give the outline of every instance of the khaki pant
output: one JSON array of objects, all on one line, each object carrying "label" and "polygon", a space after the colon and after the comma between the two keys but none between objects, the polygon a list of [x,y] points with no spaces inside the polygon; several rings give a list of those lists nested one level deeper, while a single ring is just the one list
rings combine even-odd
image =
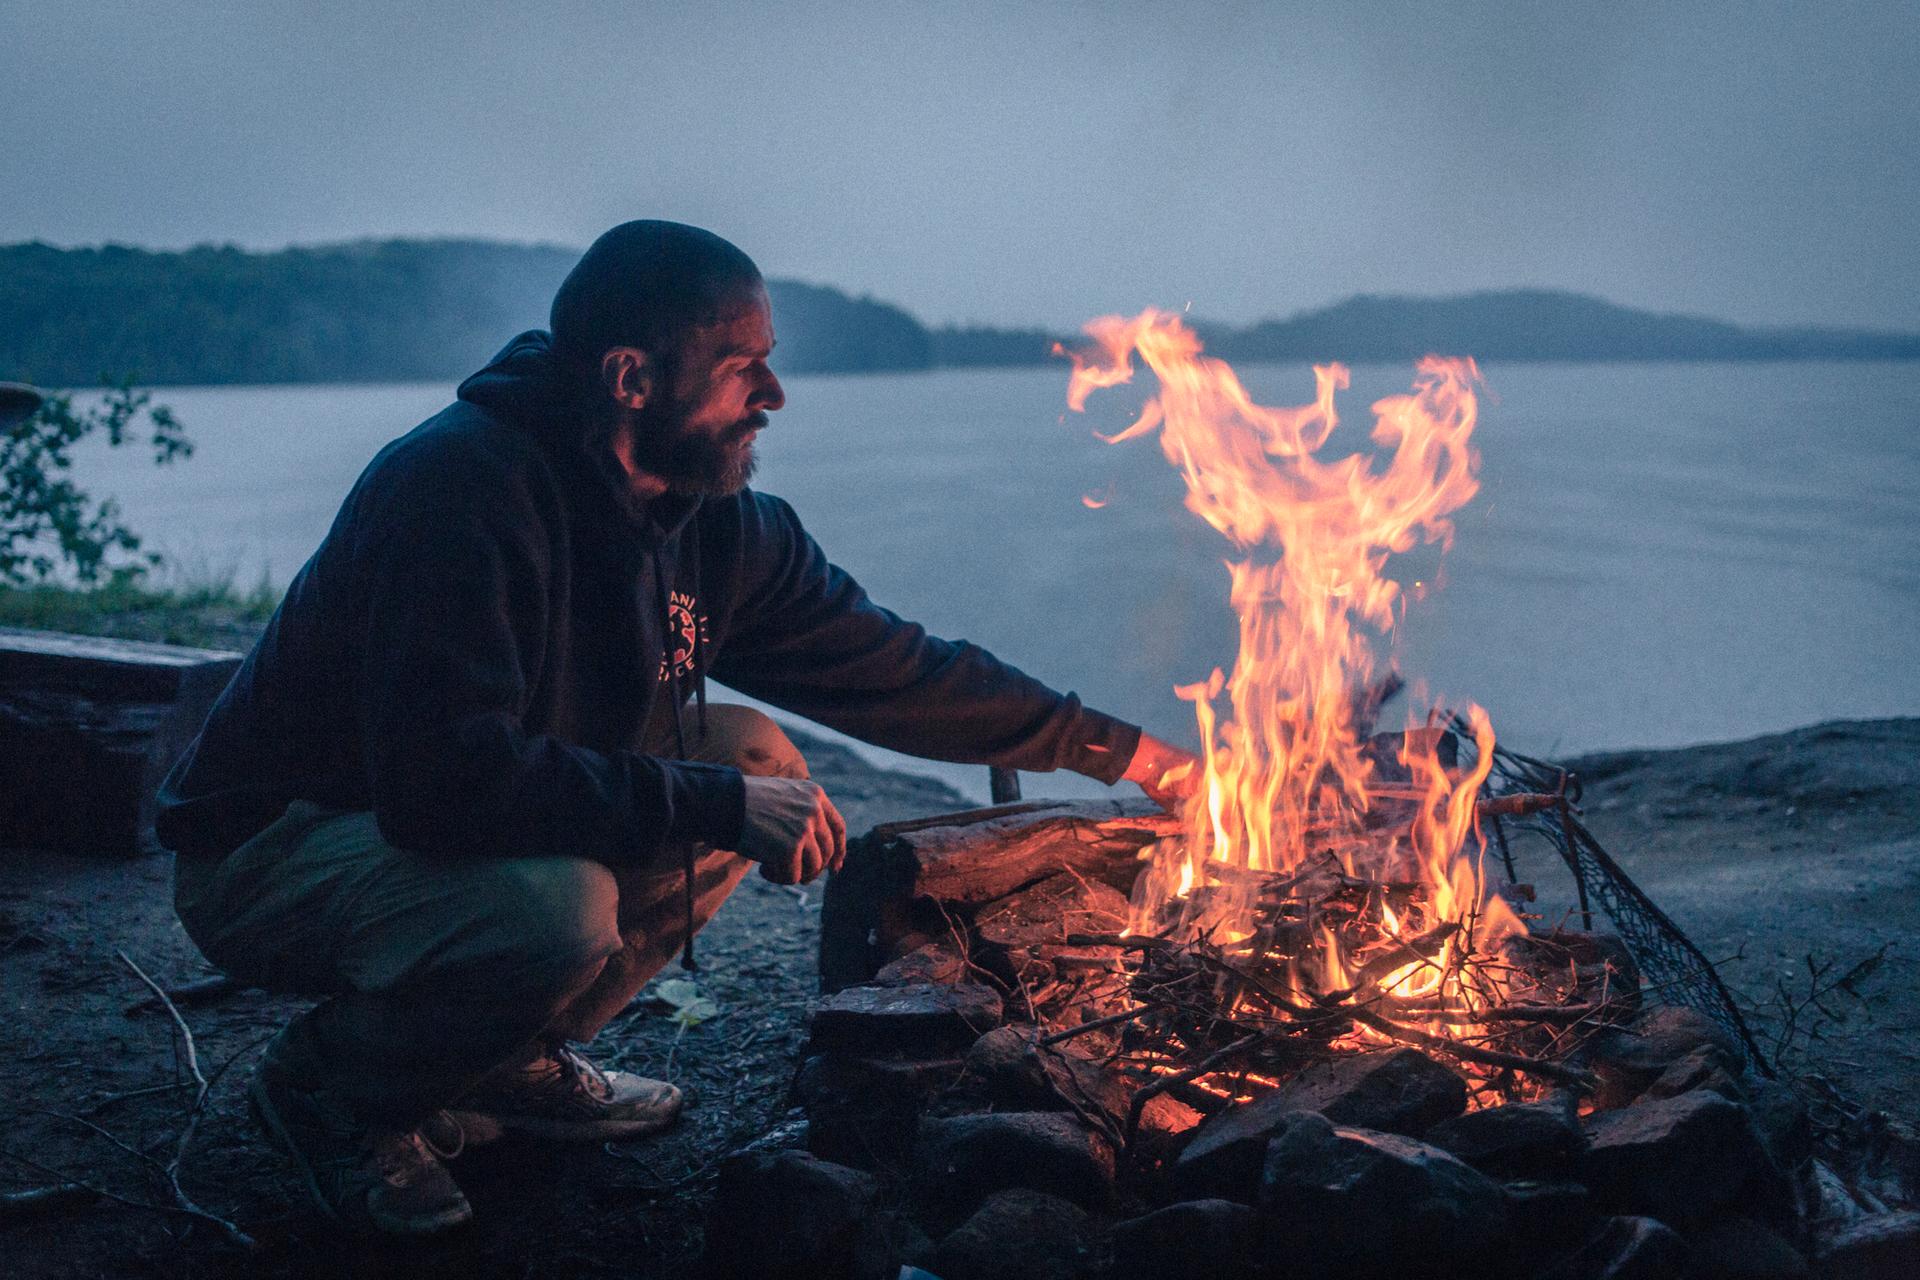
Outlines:
[{"label": "khaki pant", "polygon": [[[562,854],[513,858],[431,856],[399,849],[383,841],[371,813],[328,810],[301,800],[266,830],[222,860],[177,860],[175,905],[186,930],[208,959],[236,978],[271,990],[325,996],[319,1005],[296,1018],[274,1048],[276,1064],[309,1088],[327,1088],[369,1121],[409,1127],[542,1035],[589,1040],[677,953],[686,937],[683,873],[677,856],[649,869],[614,871],[599,863]],[[708,733],[689,742],[688,759],[734,765],[749,774],[805,778],[805,760],[773,720],[748,708],[716,704],[707,709]],[[695,862],[694,925],[704,926],[752,864],[730,851],[703,851]]]}]

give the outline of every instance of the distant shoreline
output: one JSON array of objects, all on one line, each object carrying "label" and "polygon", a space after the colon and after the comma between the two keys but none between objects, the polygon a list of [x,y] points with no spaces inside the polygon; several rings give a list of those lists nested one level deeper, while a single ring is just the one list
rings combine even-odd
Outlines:
[{"label": "distant shoreline", "polygon": [[[1874,364],[1905,365],[1920,360],[1920,355],[1860,355],[1827,356],[1673,357],[1474,357],[1479,365],[1678,366],[1738,366],[1804,364],[1864,365]],[[450,391],[474,369],[449,377],[346,378],[272,381],[140,381],[140,387],[155,390],[261,390],[324,387],[343,389],[442,386]],[[1053,363],[1036,361],[1018,364],[936,365],[916,368],[777,370],[784,380],[827,378],[864,378],[886,376],[915,376],[957,373],[989,373],[1050,368]],[[1405,366],[1413,358],[1344,359],[1336,356],[1320,358],[1271,357],[1233,360],[1236,369],[1282,366],[1297,368],[1309,364],[1334,362],[1356,369]],[[102,391],[98,383],[92,385],[40,386],[46,392],[86,395]],[[1061,359],[1057,367],[1064,373],[1069,366]]]},{"label": "distant shoreline", "polygon": [[[544,325],[549,299],[577,255],[559,247],[455,240],[390,240],[256,253],[216,246],[164,252],[117,246],[65,250],[41,243],[0,245],[0,379],[76,388],[127,378],[148,386],[378,385],[455,380],[478,368],[515,333]],[[1751,328],[1703,317],[1654,313],[1564,291],[1516,288],[1447,297],[1363,296],[1247,326],[1193,321],[1211,353],[1236,363],[1407,362],[1429,353],[1469,354],[1489,363],[1662,363],[1920,360],[1920,334],[1817,327]],[[900,305],[824,285],[769,279],[784,375],[1045,366],[1056,344],[1072,345],[1080,339],[1041,327],[929,326]]]}]

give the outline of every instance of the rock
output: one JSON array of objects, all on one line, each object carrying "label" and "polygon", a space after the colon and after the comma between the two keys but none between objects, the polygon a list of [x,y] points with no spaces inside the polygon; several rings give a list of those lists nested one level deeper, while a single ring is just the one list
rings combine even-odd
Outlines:
[{"label": "rock", "polygon": [[1737,1203],[1749,1192],[1754,1179],[1770,1171],[1770,1164],[1745,1107],[1705,1090],[1669,1099],[1649,1101],[1612,1111],[1597,1113],[1588,1119],[1587,1181],[1604,1204],[1650,1214],[1670,1223],[1696,1219]]},{"label": "rock", "polygon": [[1400,1135],[1335,1126],[1321,1115],[1297,1112],[1275,1136],[1267,1148],[1259,1205],[1267,1223],[1266,1262],[1303,1274],[1332,1277],[1381,1275],[1410,1276],[1454,1275],[1467,1268],[1483,1268],[1504,1242],[1509,1223],[1502,1189],[1477,1171],[1437,1148]]},{"label": "rock", "polygon": [[1273,1095],[1288,1101],[1292,1110],[1316,1111],[1338,1125],[1418,1137],[1440,1121],[1462,1114],[1466,1104],[1465,1082],[1453,1071],[1411,1048],[1399,1048],[1377,1053],[1347,1055],[1307,1067]]},{"label": "rock", "polygon": [[1673,1230],[1657,1220],[1644,1217],[1612,1217],[1578,1249],[1539,1276],[1537,1280],[1674,1280],[1686,1273],[1687,1246]]},{"label": "rock", "polygon": [[1578,1182],[1522,1179],[1506,1182],[1503,1186],[1515,1241],[1532,1254],[1535,1264],[1549,1261],[1565,1240],[1580,1238],[1590,1225],[1593,1215],[1590,1192]]},{"label": "rock", "polygon": [[797,1071],[791,1094],[808,1115],[807,1149],[817,1156],[861,1169],[896,1166],[904,1162],[910,1151],[919,1118],[929,1100],[958,1081],[964,1070],[960,1060],[892,1060],[835,1053],[808,1057]]},{"label": "rock", "polygon": [[1204,1113],[1164,1092],[1148,1099],[1140,1114],[1138,1126],[1133,1137],[1133,1151],[1150,1164],[1165,1166],[1174,1162],[1205,1119]]},{"label": "rock", "polygon": [[815,1048],[856,1053],[895,1052],[922,1054],[961,1049],[1001,1022],[1002,999],[991,987],[970,983],[950,984],[925,983],[894,987],[853,986],[819,1000],[812,1019],[812,1041]]},{"label": "rock", "polygon": [[1178,1203],[1116,1225],[1110,1231],[1111,1280],[1237,1280],[1254,1275],[1257,1240],[1257,1214],[1248,1206],[1219,1198]]},{"label": "rock", "polygon": [[1426,1133],[1426,1140],[1492,1176],[1510,1178],[1545,1177],[1568,1173],[1587,1144],[1575,1116],[1571,1097],[1557,1097],[1537,1102],[1507,1104],[1464,1114],[1441,1122]]},{"label": "rock", "polygon": [[1641,1097],[1656,1100],[1673,1097],[1698,1089],[1706,1089],[1737,1102],[1746,1101],[1747,1091],[1740,1081],[1740,1064],[1714,1045],[1702,1045],[1668,1066],[1645,1090]]},{"label": "rock", "polygon": [[716,1193],[707,1231],[706,1267],[716,1276],[750,1274],[760,1277],[801,1280],[817,1277],[844,1277],[848,1280],[891,1280],[898,1273],[899,1259],[877,1207],[880,1186],[870,1175],[823,1161],[798,1151],[729,1156],[720,1166]]},{"label": "rock", "polygon": [[1182,1153],[1172,1172],[1179,1194],[1189,1198],[1214,1197],[1251,1201],[1268,1142],[1294,1112],[1319,1112],[1335,1124],[1414,1136],[1465,1110],[1466,1092],[1462,1078],[1413,1049],[1396,1049],[1389,1052],[1347,1055],[1311,1066],[1282,1087],[1258,1099],[1219,1112],[1202,1125]]},{"label": "rock", "polygon": [[1645,1011],[1629,1025],[1606,1027],[1595,1034],[1585,1047],[1585,1058],[1602,1084],[1595,1103],[1606,1109],[1631,1101],[1674,1065],[1703,1048],[1717,1049],[1724,1059],[1737,1066],[1745,1060],[1743,1050],[1736,1038],[1702,1012],[1682,1006],[1664,1006]]},{"label": "rock", "polygon": [[1092,1132],[1073,1117],[1059,1112],[1017,1111],[922,1119],[915,1148],[916,1180],[930,1201],[949,1207],[966,1207],[996,1191],[1017,1187],[1046,1192],[1093,1208],[1109,1203],[1115,1168],[1114,1152],[1105,1138]]},{"label": "rock", "polygon": [[1811,1160],[1814,1147],[1814,1132],[1806,1101],[1794,1088],[1779,1080],[1751,1077],[1746,1080],[1747,1104],[1756,1129],[1775,1164],[1782,1173],[1795,1176]]},{"label": "rock", "polygon": [[1078,1280],[1094,1271],[1093,1235],[1087,1214],[1073,1203],[1045,1193],[1027,1189],[1013,1189],[993,1194],[967,1219],[937,1243],[926,1260],[927,1269],[942,1280]]},{"label": "rock", "polygon": [[1816,1252],[1812,1273],[1821,1280],[1909,1280],[1920,1273],[1920,1211],[1899,1211],[1861,1217],[1830,1236]]},{"label": "rock", "polygon": [[819,1107],[854,1103],[888,1105],[898,1103],[918,1106],[959,1082],[966,1068],[961,1058],[922,1059],[888,1059],[836,1053],[807,1057],[797,1074],[793,1090],[794,1100],[811,1110]]},{"label": "rock", "polygon": [[1099,1111],[1117,1119],[1126,1116],[1133,1089],[1127,1082],[1093,1062],[1058,1047],[1038,1046],[1038,1028],[1006,1025],[983,1036],[969,1049],[965,1062],[968,1077],[977,1084],[996,1108],[1012,1110],[1073,1110],[1075,1106]]},{"label": "rock", "polygon": [[0,845],[12,849],[38,848],[90,855],[140,855],[158,848],[154,830],[157,785],[197,733],[214,702],[242,662],[244,654],[144,642],[0,627],[0,759],[5,761],[6,788],[0,794]]},{"label": "rock", "polygon": [[882,966],[871,982],[878,986],[909,986],[922,983],[953,984],[963,982],[968,974],[966,962],[950,945],[934,942],[922,945]]},{"label": "rock", "polygon": [[1686,1240],[1691,1256],[1692,1276],[1700,1280],[1804,1280],[1811,1275],[1807,1258],[1776,1232],[1744,1215],[1733,1215],[1700,1225],[1687,1233]]}]

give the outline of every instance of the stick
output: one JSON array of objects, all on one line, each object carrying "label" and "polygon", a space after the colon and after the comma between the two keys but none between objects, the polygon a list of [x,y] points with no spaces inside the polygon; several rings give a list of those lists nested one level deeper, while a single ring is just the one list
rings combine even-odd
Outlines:
[{"label": "stick", "polygon": [[1160,1077],[1134,1094],[1130,1104],[1126,1134],[1129,1146],[1137,1132],[1139,1122],[1146,1103],[1159,1094],[1174,1086],[1187,1083],[1217,1068],[1222,1064],[1266,1039],[1261,1033],[1252,1033],[1234,1042],[1204,1059],[1200,1063],[1174,1074]]},{"label": "stick", "polygon": [[1038,1040],[1037,1044],[1042,1047],[1048,1047],[1103,1028],[1131,1021],[1152,1010],[1168,1006],[1157,1002],[1143,1004],[1131,1010],[1082,1023],[1075,1027],[1050,1034]]},{"label": "stick", "polygon": [[171,1159],[164,1168],[165,1178],[179,1210],[215,1225],[234,1245],[249,1251],[257,1247],[257,1242],[233,1223],[198,1206],[185,1191],[179,1177],[180,1166],[195,1134],[211,1090],[211,1084],[201,1068],[195,1041],[190,1028],[171,998],[145,971],[121,949],[116,955],[163,1005],[180,1037],[186,1066],[196,1085],[197,1091]]},{"label": "stick", "polygon": [[1177,949],[1175,944],[1168,940],[1148,935],[1128,936],[1108,934],[1075,933],[1067,936],[1066,945],[1075,946],[1111,946],[1126,950],[1168,951]]},{"label": "stick", "polygon": [[1354,1019],[1398,1041],[1485,1065],[1501,1067],[1535,1076],[1590,1093],[1596,1086],[1595,1081],[1585,1073],[1560,1065],[1452,1041],[1402,1026],[1363,1008],[1349,1007],[1342,1011]]},{"label": "stick", "polygon": [[1464,1022],[1529,1022],[1551,1024],[1574,1024],[1603,1012],[1618,1001],[1604,1001],[1595,1003],[1565,1006],[1528,1004],[1491,1007],[1479,1010],[1447,1006],[1427,1006],[1417,1003],[1392,1002],[1391,1009],[1396,1015],[1429,1017]]},{"label": "stick", "polygon": [[1559,795],[1544,793],[1520,792],[1479,800],[1476,805],[1476,813],[1483,818],[1506,816],[1521,817],[1540,813],[1558,806],[1562,800]]}]

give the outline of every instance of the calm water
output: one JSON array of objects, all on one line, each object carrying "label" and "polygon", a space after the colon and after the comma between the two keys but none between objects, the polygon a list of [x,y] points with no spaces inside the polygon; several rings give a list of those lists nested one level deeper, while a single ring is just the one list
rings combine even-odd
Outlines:
[{"label": "calm water", "polygon": [[[1483,491],[1461,515],[1441,590],[1410,609],[1398,637],[1401,668],[1450,698],[1485,704],[1505,741],[1541,753],[1680,744],[1758,734],[1831,718],[1920,713],[1920,364],[1492,366],[1480,429]],[[790,499],[821,543],[884,604],[946,636],[971,638],[1052,683],[1174,739],[1193,740],[1190,711],[1170,690],[1233,658],[1222,540],[1180,506],[1182,487],[1151,439],[1107,447],[1086,431],[1127,421],[1127,392],[1097,395],[1087,419],[1062,419],[1063,369],[791,379],[788,407],[762,437],[760,487]],[[286,581],[320,540],[346,488],[381,444],[443,406],[448,387],[425,386],[176,388],[164,392],[199,446],[193,460],[167,471],[102,451],[82,458],[84,482],[118,497],[135,529],[188,567]],[[1333,448],[1363,442],[1373,398],[1406,388],[1409,369],[1357,368]],[[1311,398],[1309,371],[1272,365],[1241,370],[1257,398],[1287,405]],[[920,766],[983,795],[984,770]],[[1029,793],[1099,790],[1076,779],[1029,779]],[[1411,557],[1398,576],[1432,577],[1432,557]],[[1081,505],[1084,492],[1111,499],[1102,510]]]}]

